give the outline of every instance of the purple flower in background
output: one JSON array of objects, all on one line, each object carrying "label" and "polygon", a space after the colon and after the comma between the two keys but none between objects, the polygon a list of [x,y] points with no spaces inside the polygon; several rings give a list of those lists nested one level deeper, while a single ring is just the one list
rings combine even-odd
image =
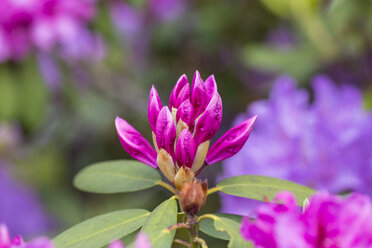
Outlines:
[{"label": "purple flower in background", "polygon": [[[141,232],[137,234],[134,244],[134,248],[150,248],[152,247],[147,235]],[[119,240],[111,243],[108,247],[109,248],[125,248],[124,244]]]},{"label": "purple flower in background", "polygon": [[194,177],[194,173],[199,174],[205,164],[213,164],[230,157],[237,153],[243,146],[247,140],[255,122],[256,116],[246,120],[228,131],[209,148],[211,138],[215,135],[220,125],[222,116],[222,101],[217,89],[217,85],[213,75],[203,81],[197,70],[192,81],[191,89],[186,76],[182,74],[171,93],[168,106],[163,106],[154,85],[150,92],[148,108],[148,117],[152,132],[153,141],[155,150],[144,137],[127,122],[117,116],[115,123],[122,147],[134,158],[154,168],[159,167],[163,174],[180,189],[185,181],[191,181]]},{"label": "purple flower in background", "polygon": [[[223,178],[245,174],[253,174],[277,177],[290,180],[319,189],[337,193],[351,190],[372,193],[372,151],[370,147],[372,136],[372,113],[363,109],[363,99],[361,93],[355,88],[349,85],[337,87],[326,76],[317,76],[313,81],[314,99],[311,104],[307,90],[297,88],[293,79],[283,76],[278,79],[274,85],[268,100],[263,100],[252,103],[248,109],[248,114],[242,114],[236,119],[236,123],[246,118],[250,113],[256,113],[260,116],[250,142],[238,155],[226,161],[224,167]],[[223,195],[222,200],[222,211],[249,215],[248,209],[241,206],[248,204],[249,200]]]},{"label": "purple flower in background", "polygon": [[27,0],[23,1],[17,0],[0,0],[0,61],[15,60],[21,59],[33,50],[48,52],[55,50],[65,57],[70,59],[83,58],[94,58],[102,55],[102,40],[88,29],[88,24],[95,15],[95,0]]},{"label": "purple flower in background", "polygon": [[47,238],[43,237],[36,238],[32,240],[29,242],[25,243],[20,235],[15,236],[12,240],[8,228],[2,223],[0,223],[0,247],[3,248],[54,248],[54,246],[52,242]]},{"label": "purple flower in background", "polygon": [[150,11],[154,16],[155,18],[160,20],[163,21],[172,21],[178,18],[185,12],[186,8],[186,1],[184,0],[148,0],[149,7]]},{"label": "purple flower in background", "polygon": [[49,231],[51,224],[51,220],[47,217],[46,213],[34,192],[29,188],[14,180],[9,174],[6,169],[5,164],[0,161],[0,222],[6,223],[12,233],[21,233],[27,237],[40,234],[41,233]]},{"label": "purple flower in background", "polygon": [[368,197],[358,193],[354,193],[346,198],[330,195],[327,193],[318,193],[311,197],[309,206],[303,211],[297,207],[294,196],[290,193],[286,192],[282,192],[277,195],[275,199],[275,203],[263,204],[256,209],[258,219],[252,220],[247,217],[243,219],[241,227],[241,234],[245,239],[254,243],[255,247],[267,248],[350,248],[348,247],[359,248],[370,247],[372,244],[372,202]]}]

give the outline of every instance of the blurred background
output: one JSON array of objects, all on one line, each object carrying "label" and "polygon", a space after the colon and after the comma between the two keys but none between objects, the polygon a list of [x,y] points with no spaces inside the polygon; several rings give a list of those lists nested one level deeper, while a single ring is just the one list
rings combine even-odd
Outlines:
[{"label": "blurred background", "polygon": [[[209,166],[201,175],[212,186],[218,180],[228,176],[244,174],[258,174],[288,179],[334,193],[345,193],[356,190],[372,195],[372,54],[372,2],[363,0],[202,0],[0,0],[0,222],[5,222],[13,234],[22,234],[26,239],[40,234],[53,235],[87,218],[113,210],[128,208],[145,208],[150,210],[169,196],[163,189],[154,188],[133,194],[98,195],[79,192],[72,185],[72,180],[78,171],[91,163],[107,160],[130,158],[119,144],[114,124],[115,117],[120,116],[128,121],[147,138],[151,138],[151,130],[147,120],[148,93],[153,83],[156,87],[164,105],[178,77],[185,73],[191,82],[195,70],[199,70],[203,79],[214,73],[223,102],[224,113],[218,137],[231,127],[254,114],[258,114],[258,120],[248,143],[238,155],[219,165]],[[236,204],[240,199],[215,196],[211,196],[204,210],[249,214],[249,203]]]}]

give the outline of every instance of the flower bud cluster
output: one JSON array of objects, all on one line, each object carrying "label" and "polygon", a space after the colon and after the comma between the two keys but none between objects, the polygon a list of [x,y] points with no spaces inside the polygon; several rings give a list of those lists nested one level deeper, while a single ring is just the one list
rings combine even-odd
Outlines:
[{"label": "flower bud cluster", "polygon": [[213,75],[203,81],[197,70],[192,81],[191,87],[185,74],[181,76],[172,91],[169,100],[169,106],[163,106],[154,85],[150,92],[148,107],[148,118],[152,131],[153,142],[155,149],[153,149],[148,141],[144,139],[140,133],[124,120],[117,117],[116,126],[123,148],[134,158],[155,168],[159,167],[166,178],[170,181],[180,190],[185,182],[192,180],[204,164],[213,164],[232,156],[240,150],[248,138],[256,118],[255,116],[232,128],[224,135],[209,149],[210,141],[220,127],[222,116],[222,101],[217,89],[217,85]]}]

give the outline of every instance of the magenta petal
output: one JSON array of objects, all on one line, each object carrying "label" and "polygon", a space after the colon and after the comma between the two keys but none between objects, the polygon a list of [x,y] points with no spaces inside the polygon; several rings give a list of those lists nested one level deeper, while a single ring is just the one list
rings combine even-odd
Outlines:
[{"label": "magenta petal", "polygon": [[107,247],[110,248],[125,248],[123,244],[120,240],[116,240],[118,241],[111,242],[109,246]]},{"label": "magenta petal", "polygon": [[152,247],[150,241],[148,237],[145,233],[141,232],[139,232],[136,237],[135,240],[135,248],[150,248]]},{"label": "magenta petal", "polygon": [[228,158],[236,154],[243,147],[247,140],[252,130],[254,124],[256,120],[257,116],[255,116],[234,127],[229,130],[220,138],[212,145],[207,154],[206,161],[207,164],[213,164]]},{"label": "magenta petal", "polygon": [[10,244],[10,235],[8,229],[5,225],[0,223],[0,247],[8,247]]},{"label": "magenta petal", "polygon": [[174,122],[172,115],[167,106],[164,106],[160,111],[157,119],[155,135],[156,135],[156,141],[159,149],[163,148],[170,154],[174,157],[174,145],[176,137],[176,130]]},{"label": "magenta petal", "polygon": [[197,145],[207,140],[210,140],[216,133],[221,123],[222,115],[222,102],[221,98],[217,92],[212,98],[209,103],[207,107],[197,122],[195,128],[195,132],[194,137]]},{"label": "magenta petal", "polygon": [[115,121],[117,132],[119,136],[120,141],[124,149],[129,155],[138,160],[154,168],[158,167],[156,161],[157,154],[153,147],[150,144],[141,134],[128,123],[124,120],[119,117],[117,117]]},{"label": "magenta petal", "polygon": [[20,246],[23,245],[24,242],[22,237],[19,235],[18,235],[14,237],[12,241],[12,245],[16,246]]},{"label": "magenta petal", "polygon": [[177,124],[179,120],[181,120],[187,124],[190,127],[193,122],[194,122],[193,107],[190,100],[188,99],[182,103],[179,107],[177,111],[176,118]]},{"label": "magenta petal", "polygon": [[192,135],[188,129],[184,129],[180,134],[177,141],[175,157],[179,167],[184,166],[191,168],[195,156],[196,150],[196,144]]},{"label": "magenta petal", "polygon": [[208,103],[216,92],[217,94],[217,84],[215,80],[214,75],[211,75],[205,80],[204,85],[206,90],[208,102],[207,100]]},{"label": "magenta petal", "polygon": [[194,107],[194,111],[195,117],[196,118],[203,112],[208,102],[207,91],[204,84],[198,71],[196,71],[192,82],[191,91],[191,101]]},{"label": "magenta petal", "polygon": [[[172,109],[172,107],[176,108],[180,107],[178,106],[183,102],[179,100],[180,93],[183,89],[183,94],[182,92],[183,97],[185,97],[189,98],[190,93],[190,89],[189,84],[187,78],[185,74],[183,74],[179,79],[173,89],[170,96],[169,103],[169,108]],[[184,87],[187,86],[186,88]],[[188,91],[188,95],[187,93]]]},{"label": "magenta petal", "polygon": [[24,248],[54,248],[52,241],[47,238],[43,237],[41,237],[33,240],[25,245]]},{"label": "magenta petal", "polygon": [[160,98],[154,86],[153,85],[150,91],[148,107],[148,119],[151,127],[154,132],[155,130],[155,129],[157,118],[158,115],[162,106]]}]

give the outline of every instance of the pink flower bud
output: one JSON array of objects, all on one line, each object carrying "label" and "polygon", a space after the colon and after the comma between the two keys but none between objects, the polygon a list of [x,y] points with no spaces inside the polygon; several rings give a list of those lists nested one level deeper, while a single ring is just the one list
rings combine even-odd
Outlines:
[{"label": "pink flower bud", "polygon": [[236,154],[243,147],[247,140],[251,132],[257,116],[255,116],[234,127],[229,130],[220,138],[212,145],[207,154],[206,161],[207,164],[213,164],[228,158]]},{"label": "pink flower bud", "polygon": [[196,150],[196,145],[193,137],[189,130],[185,129],[184,129],[179,136],[178,139],[176,146],[176,151],[175,156],[179,167],[184,166],[191,168],[195,156]]},{"label": "pink flower bud", "polygon": [[192,82],[191,91],[191,101],[194,107],[194,111],[195,117],[196,118],[202,113],[204,109],[207,104],[206,93],[206,89],[202,80],[199,72],[197,71],[196,71]]},{"label": "pink flower bud", "polygon": [[118,135],[121,143],[124,149],[129,155],[138,160],[154,168],[158,167],[157,166],[156,161],[157,153],[147,140],[135,129],[128,123],[124,120],[117,116],[115,123]]},{"label": "pink flower bud", "polygon": [[153,85],[150,91],[148,107],[148,119],[151,127],[154,132],[158,115],[162,107],[161,101],[159,96],[154,86]]},{"label": "pink flower bud", "polygon": [[195,131],[194,138],[197,145],[207,140],[210,140],[216,133],[221,123],[222,115],[222,102],[221,98],[217,92],[212,98],[209,103],[207,107],[198,120],[195,127]]},{"label": "pink flower bud", "polygon": [[184,101],[190,97],[190,87],[187,78],[185,74],[183,74],[179,79],[176,84],[171,93],[169,101],[169,107],[171,110],[173,106],[175,108],[177,109],[183,101]]},{"label": "pink flower bud", "polygon": [[193,110],[193,106],[190,101],[191,100],[187,99],[180,105],[177,111],[176,118],[177,124],[179,120],[181,120],[186,123],[189,127],[193,124],[194,120]]},{"label": "pink flower bud", "polygon": [[173,120],[172,115],[167,106],[164,106],[160,111],[157,119],[155,135],[156,135],[156,140],[159,149],[164,148],[174,159],[174,145],[176,137],[176,128]]}]

